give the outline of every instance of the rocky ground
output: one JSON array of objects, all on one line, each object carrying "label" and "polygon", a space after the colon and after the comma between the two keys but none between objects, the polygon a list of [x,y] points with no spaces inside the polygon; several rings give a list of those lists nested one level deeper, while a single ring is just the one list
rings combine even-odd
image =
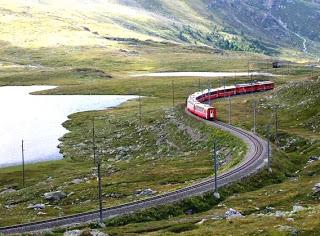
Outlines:
[{"label": "rocky ground", "polygon": [[[162,114],[160,110],[155,112],[160,115],[157,119],[140,125],[138,120],[120,120],[116,117],[109,116],[108,119],[101,121],[104,125],[98,124],[97,139],[96,137],[97,147],[97,155],[102,158],[106,159],[110,162],[129,161],[133,159],[141,158],[149,160],[155,160],[161,158],[174,158],[178,156],[188,156],[196,154],[204,150],[208,150],[209,136],[185,121],[185,117],[180,111],[168,109]],[[60,147],[64,156],[71,156],[75,159],[85,159],[89,157],[93,159],[92,150],[92,138],[90,134],[90,129],[88,132],[81,134],[80,140],[75,143],[67,139]],[[227,146],[219,149],[218,153],[220,166],[222,167],[234,160],[235,149]]]}]

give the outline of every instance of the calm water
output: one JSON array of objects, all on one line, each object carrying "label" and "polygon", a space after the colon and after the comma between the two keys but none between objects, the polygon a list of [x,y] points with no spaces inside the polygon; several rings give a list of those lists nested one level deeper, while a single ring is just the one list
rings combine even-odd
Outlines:
[{"label": "calm water", "polygon": [[62,127],[62,123],[66,121],[68,116],[73,113],[92,110],[99,110],[116,106],[130,99],[134,99],[136,96],[96,96],[74,95],[30,95],[31,92],[49,89],[54,87],[46,86],[37,86],[17,87],[12,86],[8,87],[0,87],[0,107],[1,111],[0,120],[0,166],[7,166],[21,163],[21,140],[25,140],[25,158],[26,162],[34,162],[58,159],[62,158],[57,147],[59,143],[58,139],[69,131]]}]

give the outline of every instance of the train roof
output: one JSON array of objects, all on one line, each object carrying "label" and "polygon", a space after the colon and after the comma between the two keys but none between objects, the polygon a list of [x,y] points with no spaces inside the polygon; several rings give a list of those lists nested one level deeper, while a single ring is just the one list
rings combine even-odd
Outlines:
[{"label": "train roof", "polygon": [[[235,86],[222,86],[222,87],[211,89],[210,88],[210,93],[223,90],[234,89],[237,87]],[[200,96],[208,93],[209,91],[209,89],[206,89],[200,92],[197,92],[191,95],[191,96],[195,95],[196,96]]]},{"label": "train roof", "polygon": [[275,82],[271,81],[259,81],[255,83],[259,84],[272,84]]},{"label": "train roof", "polygon": [[256,82],[249,83],[245,83],[237,84],[236,87],[244,87],[256,85],[267,84],[272,84],[275,82],[269,81],[254,81]]},{"label": "train roof", "polygon": [[236,84],[236,87],[245,87],[254,85],[256,83],[252,82],[254,83],[246,83]]},{"label": "train roof", "polygon": [[189,96],[189,98],[196,101],[198,98],[199,97],[205,95],[210,91],[210,93],[220,91],[234,89],[237,87],[244,87],[258,85],[272,84],[275,82],[269,81],[254,81],[256,82],[248,83],[244,83],[228,86],[222,86],[217,88],[211,89],[206,89],[202,91],[195,92],[195,93]]},{"label": "train roof", "polygon": [[212,106],[210,106],[210,105],[198,102],[199,103],[194,104],[197,106],[205,108],[212,108]]},{"label": "train roof", "polygon": [[259,85],[273,84],[275,82],[269,81],[255,81],[251,83],[243,83],[230,86],[222,86],[218,88],[210,89],[209,88],[202,91],[199,91],[192,94],[188,97],[187,102],[193,103],[195,105],[199,107],[206,108],[212,108],[212,106],[198,101],[199,97],[202,96],[206,95],[210,90],[210,93],[215,92],[233,89],[235,89],[238,87],[245,87]]},{"label": "train roof", "polygon": [[231,86],[224,86],[214,89],[214,91],[218,91],[225,90],[234,89],[237,87],[233,85]]}]

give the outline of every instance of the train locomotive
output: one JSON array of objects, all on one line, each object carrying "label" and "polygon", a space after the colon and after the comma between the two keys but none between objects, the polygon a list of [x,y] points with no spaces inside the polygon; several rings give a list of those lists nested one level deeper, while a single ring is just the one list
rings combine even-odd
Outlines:
[{"label": "train locomotive", "polygon": [[217,112],[216,108],[205,102],[207,102],[215,99],[232,96],[257,92],[263,91],[274,90],[274,82],[270,81],[257,81],[257,82],[238,84],[231,86],[225,86],[213,89],[207,89],[203,91],[197,92],[189,96],[187,100],[187,109],[192,113],[204,119],[209,120],[217,120]]}]

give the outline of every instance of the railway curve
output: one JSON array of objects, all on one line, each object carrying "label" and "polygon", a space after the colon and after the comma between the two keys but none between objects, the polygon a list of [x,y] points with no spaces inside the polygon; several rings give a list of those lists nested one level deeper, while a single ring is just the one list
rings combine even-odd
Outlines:
[{"label": "railway curve", "polygon": [[[267,152],[268,148],[265,140],[253,133],[218,121],[212,121],[204,120],[194,115],[186,110],[187,114],[195,119],[200,120],[211,126],[224,130],[243,140],[246,144],[248,148],[246,155],[242,162],[235,167],[224,173],[218,176],[218,186],[220,187],[225,186],[257,172],[266,165]],[[103,212],[103,217],[107,218],[129,214],[136,211],[179,201],[194,196],[201,195],[207,192],[214,190],[214,179],[210,177],[192,185],[181,189],[146,199],[121,205],[104,209]],[[43,230],[66,226],[72,224],[85,223],[99,219],[99,211],[93,211],[84,213],[37,222],[5,227],[0,227],[0,234],[17,234]]]}]

